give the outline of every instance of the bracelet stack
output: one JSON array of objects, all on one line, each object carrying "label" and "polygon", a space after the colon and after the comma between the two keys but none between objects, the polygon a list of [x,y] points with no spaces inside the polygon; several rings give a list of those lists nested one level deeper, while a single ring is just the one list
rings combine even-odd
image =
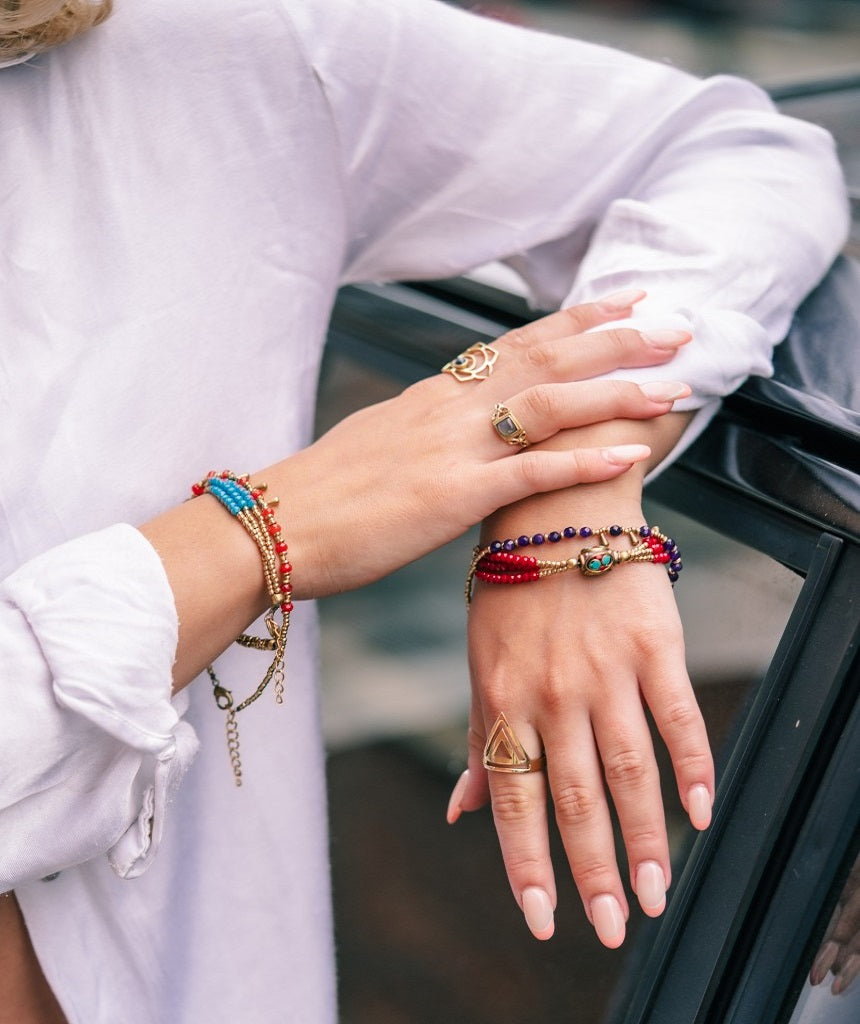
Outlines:
[{"label": "bracelet stack", "polygon": [[[683,567],[680,551],[675,541],[664,534],[656,526],[624,527],[614,525],[597,528],[568,526],[563,529],[493,541],[489,545],[475,547],[466,578],[465,595],[467,606],[471,603],[473,583],[475,579],[494,584],[517,584],[531,582],[575,569],[588,578],[603,575],[617,565],[632,562],[645,562],[665,565],[670,580],[674,585]],[[523,550],[577,538],[592,541],[591,545],[581,549],[577,556],[559,560],[539,558],[532,554],[522,554]],[[610,539],[624,536],[630,541],[630,548],[617,548],[610,546]]]},{"label": "bracelet stack", "polygon": [[271,606],[264,620],[269,636],[262,638],[243,633],[235,640],[243,647],[274,652],[273,661],[255,691],[235,706],[232,691],[221,685],[211,665],[207,669],[212,685],[216,705],[227,713],[227,743],[235,784],[241,787],[242,775],[236,715],[259,698],[274,678],[275,684],[275,702],[282,705],[284,688],[284,655],[293,604],[291,578],[292,567],[288,559],[288,547],[274,513],[278,499],[265,499],[266,484],[251,485],[249,475],[239,476],[229,471],[211,472],[202,480],[192,485],[191,490],[194,497],[207,493],[218,500],[225,509],[238,520],[253,540],[261,557],[263,573]]}]

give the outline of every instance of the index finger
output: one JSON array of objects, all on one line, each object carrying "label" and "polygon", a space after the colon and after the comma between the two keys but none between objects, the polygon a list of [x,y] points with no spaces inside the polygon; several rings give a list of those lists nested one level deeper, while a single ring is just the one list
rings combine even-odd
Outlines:
[{"label": "index finger", "polygon": [[632,307],[647,296],[643,289],[628,289],[613,293],[598,300],[565,308],[519,327],[500,337],[499,342],[515,338],[529,346],[558,340],[583,333],[593,327],[624,317],[632,312]]}]

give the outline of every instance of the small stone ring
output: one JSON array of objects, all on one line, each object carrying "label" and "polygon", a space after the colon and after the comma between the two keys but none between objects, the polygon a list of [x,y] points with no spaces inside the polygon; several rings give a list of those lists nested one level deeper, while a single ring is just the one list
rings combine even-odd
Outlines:
[{"label": "small stone ring", "polygon": [[499,437],[507,443],[523,449],[529,446],[530,442],[523,427],[507,407],[498,402],[494,407],[491,419],[492,425]]}]

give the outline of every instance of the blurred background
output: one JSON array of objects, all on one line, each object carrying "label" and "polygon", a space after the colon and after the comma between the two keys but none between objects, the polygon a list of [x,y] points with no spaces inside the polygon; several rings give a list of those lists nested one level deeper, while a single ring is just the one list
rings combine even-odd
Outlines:
[{"label": "blurred background", "polygon": [[[560,869],[556,938],[543,945],[531,939],[509,892],[488,812],[465,816],[452,830],[443,820],[449,792],[464,765],[469,686],[465,662],[463,577],[475,537],[467,537],[372,587],[321,602],[324,725],[329,752],[333,868],[343,1024],[541,1023],[549,1016],[582,1024],[602,1024],[620,1002],[655,926],[633,909],[628,942],[620,952],[602,949],[585,922],[577,894]],[[860,79],[860,2],[853,0],[616,0],[575,2],[462,3],[486,16],[612,45],[701,74],[735,72],[776,90],[845,77]],[[768,664],[802,581],[788,569],[653,504],[648,517],[681,542],[686,567],[676,592],[687,634],[688,664],[717,752],[724,751],[746,700]],[[345,355],[332,352],[326,358],[320,389],[319,431],[356,408],[398,392],[403,384]],[[673,851],[680,860],[692,838],[670,784],[665,793]],[[860,110],[844,111],[843,136],[860,145]]]}]

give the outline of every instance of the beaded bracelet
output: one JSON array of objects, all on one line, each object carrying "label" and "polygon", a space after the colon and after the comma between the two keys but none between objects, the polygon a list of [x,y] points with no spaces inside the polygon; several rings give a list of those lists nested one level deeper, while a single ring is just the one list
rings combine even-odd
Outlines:
[{"label": "beaded bracelet", "polygon": [[[664,534],[656,526],[624,527],[614,525],[594,530],[588,527],[577,528],[570,526],[560,530],[493,541],[487,546],[475,546],[466,579],[465,594],[467,607],[471,602],[473,579],[495,584],[516,584],[534,581],[577,568],[585,577],[601,576],[616,565],[631,562],[647,562],[666,565],[670,581],[674,584],[683,568],[680,551],[675,541]],[[532,555],[516,553],[518,549],[577,538],[597,538],[600,543],[580,550],[578,557],[561,560],[544,560]],[[626,536],[632,546],[628,549],[610,548],[608,538]]]},{"label": "beaded bracelet", "polygon": [[255,691],[235,706],[232,692],[220,684],[211,664],[206,669],[212,683],[216,705],[227,712],[226,726],[228,751],[236,785],[242,785],[242,772],[236,715],[259,698],[274,677],[276,703],[283,704],[284,680],[284,655],[293,604],[291,578],[292,567],[287,558],[288,546],[281,536],[281,526],[275,521],[273,508],[278,504],[278,499],[265,500],[266,484],[261,483],[251,486],[249,475],[239,476],[229,471],[212,472],[191,487],[193,496],[210,493],[238,520],[252,538],[260,554],[270,605],[264,621],[270,637],[264,638],[242,633],[235,640],[243,647],[275,652],[273,661]]}]

